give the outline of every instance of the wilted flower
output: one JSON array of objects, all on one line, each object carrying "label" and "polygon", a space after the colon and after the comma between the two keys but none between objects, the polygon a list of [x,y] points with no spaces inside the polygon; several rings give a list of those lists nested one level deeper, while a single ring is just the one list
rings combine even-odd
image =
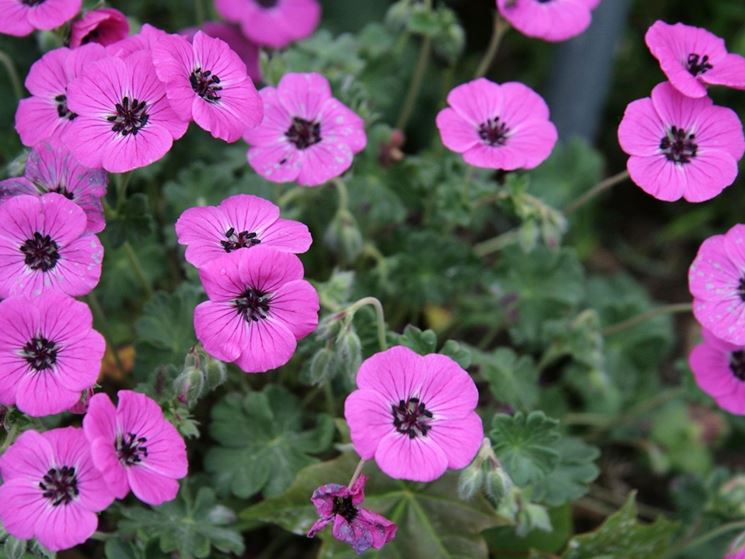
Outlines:
[{"label": "wilted flower", "polygon": [[101,8],[85,12],[83,16],[72,24],[69,44],[72,49],[88,43],[98,43],[105,46],[125,39],[129,33],[129,24],[125,15],[118,10],[111,8]]},{"label": "wilted flower", "polygon": [[590,25],[592,17],[591,11],[599,4],[601,0],[497,0],[497,4],[500,14],[514,27],[524,35],[553,42],[565,41],[584,32]]}]

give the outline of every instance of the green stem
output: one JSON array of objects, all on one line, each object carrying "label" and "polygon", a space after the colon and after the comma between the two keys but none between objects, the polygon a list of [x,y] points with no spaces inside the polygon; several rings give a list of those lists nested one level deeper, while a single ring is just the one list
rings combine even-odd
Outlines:
[{"label": "green stem", "polygon": [[15,65],[9,55],[0,49],[0,62],[5,68],[8,74],[14,92],[17,99],[20,100],[23,96],[23,92],[21,84]]},{"label": "green stem", "polygon": [[670,549],[665,556],[666,559],[670,559],[677,556],[682,552],[694,548],[698,547],[710,541],[733,531],[740,530],[745,530],[745,520],[725,524],[705,533],[700,536],[689,541],[684,541]]},{"label": "green stem", "polygon": [[385,351],[387,348],[385,319],[384,316],[384,311],[381,303],[376,297],[366,297],[357,301],[347,308],[345,312],[351,317],[353,317],[357,310],[367,305],[370,305],[374,307],[376,313],[376,317],[378,340],[381,351]]},{"label": "green stem", "polygon": [[205,14],[204,7],[201,0],[194,0],[195,12],[196,19],[198,27],[204,23],[205,19]]},{"label": "green stem", "polygon": [[615,324],[606,327],[602,329],[601,334],[606,337],[628,329],[657,316],[668,314],[691,312],[692,308],[692,304],[688,303],[678,303],[676,304],[664,305],[639,314],[635,316]]},{"label": "green stem", "polygon": [[515,242],[518,238],[519,232],[515,229],[505,232],[495,237],[479,243],[474,246],[474,251],[477,256],[484,257],[499,251],[505,247]]},{"label": "green stem", "polygon": [[104,542],[115,537],[115,534],[111,534],[98,531],[96,531],[90,536],[90,540],[91,539]]},{"label": "green stem", "polygon": [[302,196],[305,190],[303,187],[296,187],[289,190],[279,197],[277,201],[277,205],[283,208],[292,201]]},{"label": "green stem", "polygon": [[625,170],[605,179],[597,184],[589,190],[567,205],[564,209],[564,214],[569,215],[577,210],[599,195],[616,185],[628,179],[630,174]]},{"label": "green stem", "polygon": [[116,185],[116,196],[117,194],[116,207],[117,211],[121,211],[125,202],[126,202],[127,189],[133,173],[131,171],[126,173],[116,175],[115,181]]},{"label": "green stem", "polygon": [[94,293],[90,293],[87,297],[88,302],[103,334],[107,344],[110,349],[117,369],[123,378],[126,374],[126,372],[116,347],[115,346],[111,335],[111,331],[102,307],[97,297]]},{"label": "green stem", "polygon": [[490,42],[484,55],[475,73],[475,78],[483,77],[489,70],[498,52],[502,39],[510,27],[508,23],[500,17],[499,12],[495,10],[493,31]]},{"label": "green stem", "polygon": [[123,247],[134,272],[141,284],[148,299],[154,294],[147,275],[146,275],[138,257],[130,242],[128,240],[124,242]]},{"label": "green stem", "polygon": [[354,484],[361,474],[363,469],[366,462],[363,458],[358,463],[356,467],[348,485],[348,490],[352,488]]},{"label": "green stem", "polygon": [[6,436],[2,445],[0,448],[0,454],[2,454],[14,441],[18,432],[18,426],[14,422],[10,427],[6,434]]},{"label": "green stem", "polygon": [[341,212],[341,210],[348,210],[349,206],[349,198],[348,189],[344,181],[340,178],[337,178],[332,181],[337,190],[339,202],[338,208]]},{"label": "green stem", "polygon": [[423,81],[429,61],[431,48],[431,37],[425,36],[421,43],[419,55],[417,62],[402,109],[396,124],[397,129],[404,131],[408,122],[412,115]]}]

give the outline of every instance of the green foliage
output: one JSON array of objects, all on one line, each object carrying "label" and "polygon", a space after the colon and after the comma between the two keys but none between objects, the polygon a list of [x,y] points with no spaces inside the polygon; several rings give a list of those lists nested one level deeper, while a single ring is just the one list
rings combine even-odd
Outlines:
[{"label": "green foliage", "polygon": [[478,367],[479,374],[488,382],[491,393],[497,401],[502,402],[522,411],[528,411],[534,408],[538,401],[539,393],[538,384],[538,371],[534,362],[530,356],[518,356],[511,348],[501,347],[490,353],[473,351],[474,364]]},{"label": "green foliage", "polygon": [[147,238],[153,230],[154,224],[147,196],[141,193],[135,193],[126,199],[124,203],[118,208],[114,214],[107,219],[106,236],[112,247],[116,248],[128,241],[135,243]]}]

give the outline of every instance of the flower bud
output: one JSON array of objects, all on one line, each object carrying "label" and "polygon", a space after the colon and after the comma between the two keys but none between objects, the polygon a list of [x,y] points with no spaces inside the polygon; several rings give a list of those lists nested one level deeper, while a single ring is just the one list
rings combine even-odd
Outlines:
[{"label": "flower bud", "polygon": [[363,248],[363,239],[354,216],[347,209],[341,209],[336,215],[325,232],[324,239],[328,246],[338,253],[344,262],[352,262],[358,257]]},{"label": "flower bud", "polygon": [[342,331],[337,339],[336,347],[338,362],[338,367],[344,372],[354,375],[362,362],[362,354],[361,341],[354,328],[347,328]]},{"label": "flower bud", "polygon": [[332,350],[324,347],[317,352],[311,360],[309,380],[314,384],[321,384],[328,381],[334,377],[337,369],[336,356]]},{"label": "flower bud", "polygon": [[485,473],[483,468],[483,464],[478,458],[474,462],[461,472],[458,482],[458,494],[461,499],[468,500],[481,490],[484,484],[485,478]]},{"label": "flower bud", "polygon": [[184,369],[182,373],[174,380],[174,390],[179,401],[188,407],[192,407],[204,393],[205,385],[205,375],[201,370],[193,367],[189,367]]},{"label": "flower bud", "polygon": [[227,377],[227,369],[225,363],[219,360],[208,358],[205,369],[205,375],[207,390],[212,391],[224,383]]}]

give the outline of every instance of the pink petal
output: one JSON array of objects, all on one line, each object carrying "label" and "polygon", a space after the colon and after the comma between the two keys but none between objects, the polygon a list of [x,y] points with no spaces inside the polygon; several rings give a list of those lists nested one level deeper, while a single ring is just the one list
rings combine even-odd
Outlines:
[{"label": "pink petal", "polygon": [[630,155],[643,156],[651,156],[659,154],[661,140],[665,137],[667,129],[654,107],[651,98],[644,98],[632,102],[627,106],[622,120],[618,129],[618,139],[623,151]]},{"label": "pink petal", "polygon": [[391,407],[395,403],[378,391],[367,389],[360,389],[351,393],[345,400],[344,415],[350,429],[350,434],[354,448],[361,458],[367,460],[373,458],[380,442],[386,435],[395,431]]},{"label": "pink petal", "polygon": [[449,357],[438,354],[430,354],[422,358],[420,366],[423,372],[417,394],[426,407],[435,414],[435,419],[445,418],[443,419],[460,418],[466,416],[474,410],[478,402],[478,391],[472,377]]},{"label": "pink petal", "polygon": [[281,104],[290,115],[312,121],[317,120],[326,101],[332,97],[329,81],[319,73],[288,73],[283,76],[278,85],[278,97]]},{"label": "pink petal", "polygon": [[244,346],[241,354],[234,363],[245,372],[251,373],[264,372],[277,368],[287,363],[295,352],[296,346],[296,338],[286,325],[266,319],[254,323],[248,326],[248,343]]},{"label": "pink petal", "polygon": [[705,240],[699,249],[697,255],[690,268],[688,277],[690,293],[696,298],[709,301],[717,301],[724,298],[730,298],[736,296],[736,290],[742,274],[739,266],[732,262],[725,247],[725,235],[715,235]]},{"label": "pink petal", "polygon": [[481,419],[474,411],[459,419],[436,421],[426,436],[432,439],[443,451],[448,456],[448,468],[459,469],[466,467],[475,457],[483,441],[484,433]]},{"label": "pink petal", "polygon": [[471,148],[483,142],[479,136],[475,125],[470,124],[451,108],[445,108],[437,115],[436,122],[443,144],[449,149],[458,153],[462,153]]},{"label": "pink petal", "polygon": [[231,303],[219,303],[211,301],[207,301],[197,306],[194,312],[194,326],[197,339],[204,345],[205,351],[216,358],[228,362],[236,361],[247,344],[248,336],[248,325],[237,313]]},{"label": "pink petal", "polygon": [[407,401],[412,395],[419,394],[419,388],[426,377],[423,358],[410,349],[404,346],[395,346],[385,351],[374,354],[362,363],[356,377],[357,386],[361,389],[366,389],[379,392],[392,404],[396,404],[401,400]]},{"label": "pink petal", "polygon": [[96,514],[87,510],[79,504],[74,502],[68,505],[53,507],[46,507],[36,526],[36,537],[43,546],[52,551],[57,551],[70,548],[83,543],[94,533],[98,525],[98,518]]},{"label": "pink petal", "polygon": [[440,477],[446,471],[448,464],[448,458],[438,444],[428,437],[419,437],[411,439],[406,435],[397,432],[393,432],[385,436],[380,442],[375,454],[376,463],[385,474],[395,479],[402,479],[421,482],[430,482]]},{"label": "pink petal", "polygon": [[179,490],[179,486],[178,481],[143,468],[134,467],[127,470],[127,474],[130,487],[137,498],[146,503],[155,506],[161,505],[165,502],[175,499]]},{"label": "pink petal", "polygon": [[269,315],[273,319],[277,320],[290,330],[297,340],[301,339],[313,332],[318,325],[319,295],[311,284],[303,280],[289,282],[281,286],[272,294]]}]

